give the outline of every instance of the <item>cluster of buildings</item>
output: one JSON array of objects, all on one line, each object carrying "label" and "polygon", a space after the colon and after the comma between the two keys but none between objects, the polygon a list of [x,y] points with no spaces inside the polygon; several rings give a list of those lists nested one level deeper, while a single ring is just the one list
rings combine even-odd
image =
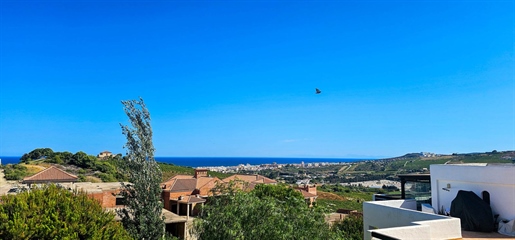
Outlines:
[{"label": "cluster of buildings", "polygon": [[[430,166],[430,174],[409,174],[399,175],[401,182],[401,195],[396,197],[380,196],[375,196],[373,201],[363,202],[363,217],[364,239],[453,239],[510,238],[495,232],[489,233],[481,233],[462,230],[465,219],[449,216],[451,207],[459,192],[464,191],[472,192],[487,202],[491,209],[492,215],[497,216],[497,223],[515,221],[515,164],[443,164]],[[278,184],[275,180],[259,175],[246,175],[236,174],[224,179],[208,176],[208,169],[196,169],[194,175],[176,175],[161,184],[164,207],[162,211],[167,231],[180,238],[191,239],[188,229],[192,222],[194,216],[198,215],[200,210],[199,206],[205,205],[208,198],[216,194],[215,187],[236,180],[237,186],[245,190],[251,190],[258,184]],[[104,209],[112,211],[123,206],[124,202],[120,195],[121,183],[91,183],[77,182],[78,178],[56,167],[51,167],[24,179],[24,184],[31,185],[52,182],[68,189],[82,190],[100,203]],[[430,198],[413,197],[406,193],[406,186],[414,183],[425,183],[430,185]],[[317,197],[316,186],[305,185],[296,188],[304,197],[307,204],[312,205]],[[515,238],[515,228],[513,232]]]},{"label": "cluster of buildings", "polygon": [[[259,184],[278,184],[275,180],[257,174],[251,175],[246,175],[236,174],[226,178],[222,179],[208,175],[208,169],[196,169],[194,175],[176,175],[161,184],[162,191],[161,195],[164,206],[162,212],[167,231],[173,235],[185,239],[190,239],[188,228],[192,223],[193,217],[200,213],[200,206],[204,205],[209,197],[217,194],[215,187],[231,182],[237,183],[235,185],[245,191],[249,191]],[[85,192],[92,198],[98,201],[105,210],[112,211],[124,207],[124,200],[120,194],[122,187],[122,183],[116,182],[102,183],[78,182],[78,177],[54,166],[52,166],[32,176],[24,178],[23,183],[29,188],[42,184],[54,183],[61,187],[71,190],[76,190]],[[316,186],[304,185],[296,188],[302,195],[309,206],[312,206],[317,197]]]},{"label": "cluster of buildings", "polygon": [[431,157],[438,157],[442,155],[433,153],[429,152],[421,152],[420,155],[422,157],[430,158]]},{"label": "cluster of buildings", "polygon": [[323,162],[309,163],[305,163],[302,160],[301,163],[283,164],[271,163],[273,164],[262,164],[258,165],[244,164],[240,164],[236,166],[220,166],[200,167],[210,170],[208,171],[213,171],[225,173],[233,173],[243,171],[256,171],[272,169],[279,169],[283,168],[287,166],[291,166],[299,168],[314,168],[332,165],[341,165],[346,163],[341,162]]}]

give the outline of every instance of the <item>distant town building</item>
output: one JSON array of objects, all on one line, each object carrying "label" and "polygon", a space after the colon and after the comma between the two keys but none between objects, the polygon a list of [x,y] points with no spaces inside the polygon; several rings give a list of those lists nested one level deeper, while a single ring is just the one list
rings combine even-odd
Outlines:
[{"label": "distant town building", "polygon": [[305,185],[297,187],[296,188],[297,191],[301,191],[300,192],[304,198],[309,207],[312,207],[314,202],[315,202],[317,197],[318,197],[317,193],[316,184],[314,185],[305,184]]}]

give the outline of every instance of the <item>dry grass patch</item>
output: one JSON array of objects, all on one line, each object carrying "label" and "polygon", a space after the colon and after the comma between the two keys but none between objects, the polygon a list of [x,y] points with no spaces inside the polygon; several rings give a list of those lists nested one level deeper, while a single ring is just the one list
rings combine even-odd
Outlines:
[{"label": "dry grass patch", "polygon": [[86,176],[85,178],[86,182],[96,183],[100,183],[103,181],[100,178],[92,176]]},{"label": "dry grass patch", "polygon": [[319,191],[317,191],[318,199],[336,200],[341,201],[345,201],[346,199],[345,197],[332,193],[325,192]]},{"label": "dry grass patch", "polygon": [[30,176],[42,171],[43,170],[47,168],[42,166],[37,165],[27,164],[20,164],[26,167],[27,169],[27,174],[29,174],[29,176]]}]

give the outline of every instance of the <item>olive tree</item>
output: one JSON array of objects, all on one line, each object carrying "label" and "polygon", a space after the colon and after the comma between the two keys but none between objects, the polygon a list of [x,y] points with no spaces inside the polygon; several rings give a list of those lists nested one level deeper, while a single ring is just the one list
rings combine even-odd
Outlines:
[{"label": "olive tree", "polygon": [[146,107],[142,98],[135,100],[122,101],[131,126],[121,125],[123,134],[128,138],[125,147],[127,150],[127,155],[121,165],[128,178],[129,184],[122,184],[122,188],[121,195],[125,198],[126,206],[117,212],[121,216],[123,225],[134,239],[161,239],[164,235],[164,222],[161,215],[163,206],[160,200],[161,190],[160,185],[162,174],[160,169],[154,158],[154,149],[152,141],[152,129],[150,123],[150,114]]}]

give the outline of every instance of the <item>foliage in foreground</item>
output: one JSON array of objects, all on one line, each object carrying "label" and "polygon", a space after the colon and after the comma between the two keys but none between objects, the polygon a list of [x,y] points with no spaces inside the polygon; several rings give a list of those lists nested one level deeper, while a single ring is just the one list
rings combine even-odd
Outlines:
[{"label": "foliage in foreground", "polygon": [[104,212],[99,203],[88,197],[84,192],[74,193],[51,185],[42,189],[38,189],[13,195],[5,195],[0,198],[0,235],[0,239],[117,239],[131,239],[120,223],[115,222],[113,213]]},{"label": "foliage in foreground", "polygon": [[363,217],[360,215],[348,215],[346,218],[341,221],[337,222],[332,226],[332,230],[336,232],[336,234],[340,236],[342,238],[348,240],[359,240],[363,239],[364,235],[363,228]]},{"label": "foliage in foreground", "polygon": [[122,132],[127,137],[127,142],[125,146],[127,149],[127,156],[122,163],[123,168],[127,174],[130,184],[126,184],[122,183],[122,190],[120,194],[125,198],[127,208],[123,208],[117,212],[122,218],[122,222],[124,226],[133,238],[138,239],[162,239],[165,234],[164,230],[165,226],[161,215],[162,211],[161,194],[161,190],[160,186],[162,174],[160,169],[154,158],[154,149],[152,141],[152,129],[150,123],[150,115],[142,99],[138,100],[121,101],[132,127],[122,125]]},{"label": "foliage in foreground", "polygon": [[326,239],[339,239],[324,220],[324,212],[318,208],[309,208],[300,193],[289,187],[280,185],[266,185],[262,184],[256,186],[252,192],[247,192],[236,190],[227,191],[222,195],[213,198],[203,210],[203,216],[195,221],[193,233],[197,235],[199,240],[232,239]]}]

